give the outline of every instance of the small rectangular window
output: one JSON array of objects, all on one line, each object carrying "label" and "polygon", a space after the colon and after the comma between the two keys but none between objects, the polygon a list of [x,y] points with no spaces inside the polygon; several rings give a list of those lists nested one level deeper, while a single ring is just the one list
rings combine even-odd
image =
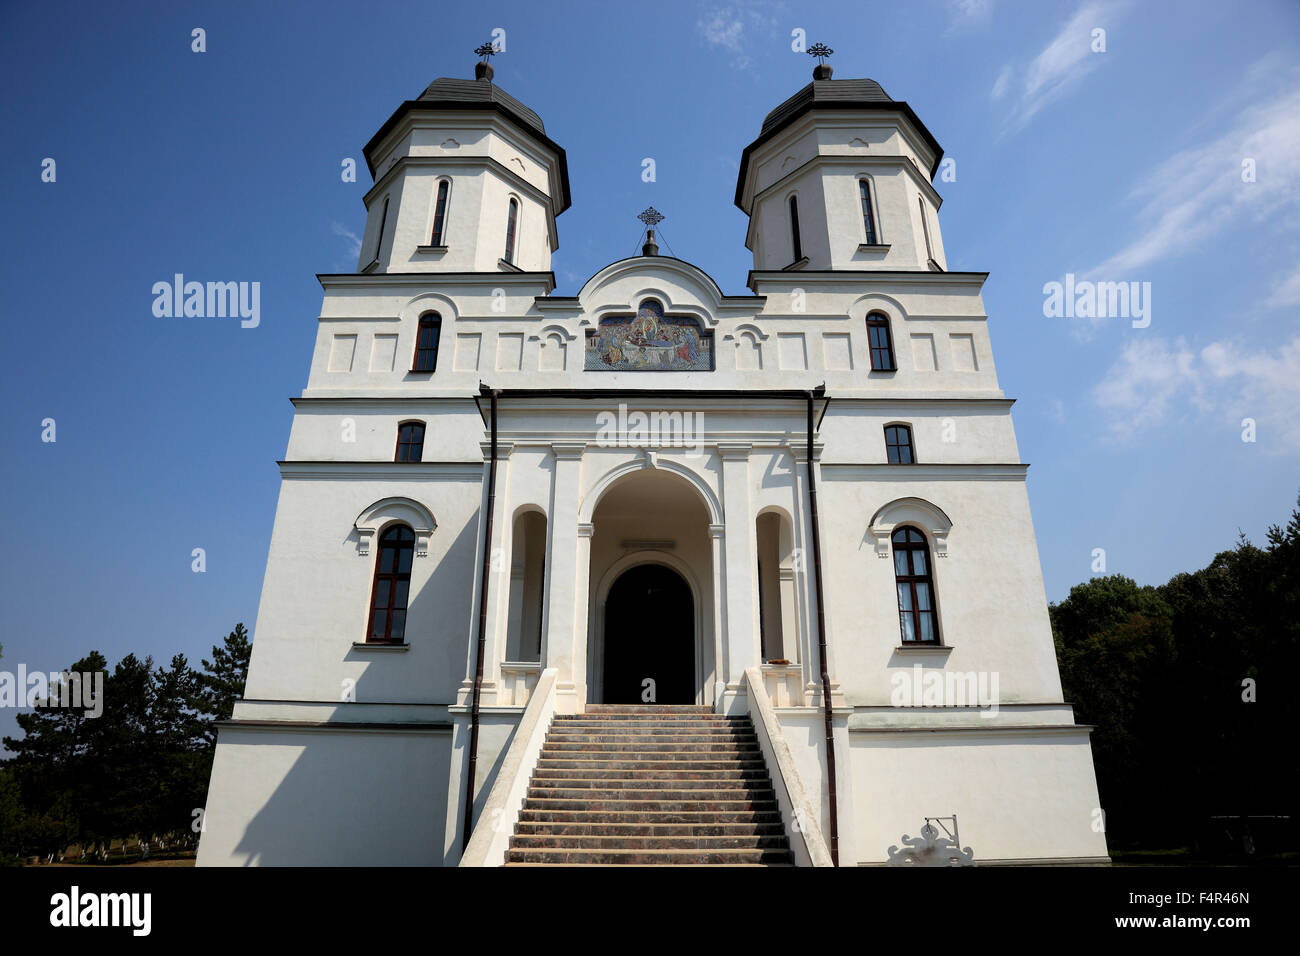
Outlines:
[{"label": "small rectangular window", "polygon": [[932,251],[924,200],[918,196],[918,202],[921,221],[923,229],[927,260],[933,260],[934,258]]},{"label": "small rectangular window", "polygon": [[422,451],[425,427],[423,423],[417,422],[404,422],[399,427],[399,434],[395,458],[395,462],[420,462],[422,458]]},{"label": "small rectangular window", "polygon": [[877,244],[876,232],[871,207],[870,187],[866,180],[859,180],[865,238],[865,244],[872,245]]},{"label": "small rectangular window", "polygon": [[885,433],[887,448],[887,459],[889,463],[904,464],[910,464],[915,462],[911,432],[910,427],[903,425],[893,425],[885,427]]},{"label": "small rectangular window", "polygon": [[867,317],[867,325],[872,371],[896,371],[892,348],[892,344],[888,320],[885,316],[879,313],[873,313]]},{"label": "small rectangular window", "polygon": [[433,372],[436,368],[436,360],[440,331],[440,317],[435,313],[427,313],[420,318],[417,334],[415,360],[412,368],[412,372]]},{"label": "small rectangular window", "polygon": [[793,261],[797,262],[803,258],[801,244],[798,210],[797,197],[791,196],[789,201],[790,219],[790,223],[792,235]]},{"label": "small rectangular window", "polygon": [[386,195],[382,208],[375,248],[374,259],[379,260],[383,242],[390,197]]},{"label": "small rectangular window", "polygon": [[515,244],[518,210],[518,202],[512,198],[509,203],[507,231],[504,261],[509,264],[514,264]]},{"label": "small rectangular window", "polygon": [[435,247],[444,246],[444,234],[446,211],[449,189],[449,183],[444,180],[439,183],[436,202],[432,235],[430,244]]}]

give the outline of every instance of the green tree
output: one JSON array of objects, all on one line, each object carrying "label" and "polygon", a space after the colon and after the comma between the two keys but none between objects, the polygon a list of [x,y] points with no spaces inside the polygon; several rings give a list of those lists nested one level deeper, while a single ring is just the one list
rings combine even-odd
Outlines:
[{"label": "green tree", "polygon": [[204,672],[197,674],[199,710],[210,719],[204,733],[210,747],[215,747],[216,731],[211,721],[229,719],[233,712],[234,704],[243,697],[252,645],[242,622],[224,639],[223,645],[212,647],[212,662],[205,659],[200,661]]}]

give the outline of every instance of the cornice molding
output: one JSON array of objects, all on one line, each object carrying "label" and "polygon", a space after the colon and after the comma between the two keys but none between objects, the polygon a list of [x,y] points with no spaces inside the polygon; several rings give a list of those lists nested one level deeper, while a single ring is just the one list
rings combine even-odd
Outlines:
[{"label": "cornice molding", "polygon": [[351,461],[277,461],[281,477],[287,479],[385,478],[392,480],[417,480],[482,481],[483,462],[381,462]]},{"label": "cornice molding", "polygon": [[821,474],[825,481],[844,480],[891,481],[906,482],[954,480],[999,480],[1024,481],[1029,467],[1028,463],[939,463],[917,464],[853,463],[820,462]]}]

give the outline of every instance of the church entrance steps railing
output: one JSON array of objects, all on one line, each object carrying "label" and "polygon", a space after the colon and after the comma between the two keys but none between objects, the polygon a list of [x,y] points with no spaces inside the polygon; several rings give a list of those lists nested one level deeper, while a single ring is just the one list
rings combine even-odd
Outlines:
[{"label": "church entrance steps railing", "polygon": [[[781,816],[797,866],[834,866],[831,855],[820,828],[818,810],[810,801],[782,731],[766,686],[767,675],[765,671],[771,665],[748,667],[745,672],[746,692],[750,717],[757,735],[759,746],[771,778]],[[795,673],[790,679],[797,681],[799,668],[792,664]],[[787,683],[782,675],[781,684]]]},{"label": "church entrance steps railing", "polygon": [[502,706],[527,706],[542,673],[542,664],[538,662],[503,662],[499,665],[501,678],[498,704]]},{"label": "church entrance steps railing", "polygon": [[[530,692],[527,705],[460,862],[460,866],[502,866],[528,790],[529,784],[555,713],[557,672],[555,668],[541,669]],[[537,664],[502,665],[503,681],[506,667],[539,668]]]},{"label": "church entrance steps railing", "polygon": [[760,671],[763,685],[773,707],[802,707],[807,705],[803,677],[803,667],[799,664],[783,664],[769,663],[761,666]]}]

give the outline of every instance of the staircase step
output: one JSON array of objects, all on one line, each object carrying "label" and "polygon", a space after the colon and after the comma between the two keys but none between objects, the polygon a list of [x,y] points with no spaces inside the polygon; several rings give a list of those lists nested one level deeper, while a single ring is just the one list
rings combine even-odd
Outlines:
[{"label": "staircase step", "polygon": [[552,810],[578,810],[582,809],[607,812],[648,812],[652,811],[671,812],[712,811],[718,812],[763,811],[777,811],[776,800],[756,800],[747,798],[729,799],[701,799],[693,794],[680,799],[642,799],[620,798],[596,799],[589,796],[566,798],[542,798],[526,797],[524,803],[525,809]]},{"label": "staircase step", "polygon": [[794,864],[770,777],[750,718],[716,715],[709,707],[653,705],[590,705],[585,714],[557,716],[548,731],[506,854],[506,865],[712,865],[721,866]]},{"label": "staircase step", "polygon": [[655,835],[641,836],[619,835],[545,835],[521,834],[511,837],[510,849],[545,848],[549,849],[642,850],[683,849],[707,850],[758,849],[787,850],[785,834],[761,835],[749,833],[734,835]]},{"label": "staircase step", "polygon": [[685,864],[791,864],[791,855],[789,849],[739,849],[717,850],[685,849],[629,849],[581,850],[550,848],[508,849],[506,858],[508,863],[543,863],[581,865],[600,864],[644,865]]},{"label": "staircase step", "polygon": [[733,823],[754,825],[769,824],[781,824],[781,817],[776,808],[752,810],[703,810],[698,808],[690,810],[598,810],[583,806],[575,807],[541,808],[524,806],[520,816],[520,823],[576,824],[641,825],[649,824],[708,825]]},{"label": "staircase step", "polygon": [[594,735],[605,736],[615,735],[622,736],[632,735],[643,736],[698,736],[703,737],[724,736],[757,739],[752,729],[725,725],[686,725],[671,723],[647,725],[641,722],[631,722],[620,724],[602,721],[589,724],[571,724],[552,729],[551,736],[556,738]]},{"label": "staircase step", "polygon": [[637,705],[609,704],[588,704],[584,709],[586,714],[626,714],[711,715],[715,713],[712,707],[708,705],[657,705],[653,704]]},{"label": "staircase step", "polygon": [[771,785],[766,771],[758,767],[743,769],[727,766],[710,769],[671,769],[675,764],[667,764],[653,768],[626,768],[618,769],[606,767],[587,769],[580,766],[559,768],[539,767],[534,773],[531,784],[538,785],[544,782],[589,780],[618,782],[635,781],[692,782],[707,782],[720,783],[734,781],[761,781],[766,785]]},{"label": "staircase step", "polygon": [[679,714],[670,713],[594,713],[559,715],[554,716],[555,726],[564,726],[588,723],[603,723],[624,725],[645,724],[693,724],[723,726],[741,726],[750,724],[749,717],[737,717],[708,713],[704,714],[692,713]]},{"label": "staircase step", "polygon": [[686,755],[689,759],[683,759],[661,754],[648,756],[644,759],[638,759],[633,755],[606,754],[593,756],[577,753],[544,757],[538,761],[538,770],[568,770],[597,772],[606,771],[702,771],[733,770],[766,774],[766,769],[761,759],[736,759],[727,757],[719,759],[706,755]]},{"label": "staircase step", "polygon": [[574,792],[576,796],[591,795],[606,791],[631,792],[657,796],[668,791],[684,793],[682,797],[737,794],[771,794],[773,789],[768,779],[705,779],[701,780],[663,779],[648,777],[635,777],[628,779],[601,778],[549,778],[533,781],[527,793],[532,797],[555,797],[561,792]]},{"label": "staircase step", "polygon": [[516,827],[517,835],[590,836],[628,836],[637,837],[660,836],[668,837],[689,836],[785,836],[784,826],[780,822],[768,823],[739,822],[725,823],[644,823],[540,822],[522,821]]},{"label": "staircase step", "polygon": [[644,742],[634,741],[614,742],[606,741],[594,742],[588,741],[556,742],[552,737],[542,747],[543,756],[578,752],[595,753],[713,753],[762,757],[756,743],[714,742],[705,743],[693,742]]},{"label": "staircase step", "polygon": [[612,787],[602,786],[587,786],[531,788],[527,795],[527,800],[588,800],[604,804],[613,801],[700,801],[709,802],[745,800],[775,800],[774,794],[770,785],[755,787],[742,786],[733,788],[717,787],[694,789],[671,785],[647,787],[627,786]]}]

